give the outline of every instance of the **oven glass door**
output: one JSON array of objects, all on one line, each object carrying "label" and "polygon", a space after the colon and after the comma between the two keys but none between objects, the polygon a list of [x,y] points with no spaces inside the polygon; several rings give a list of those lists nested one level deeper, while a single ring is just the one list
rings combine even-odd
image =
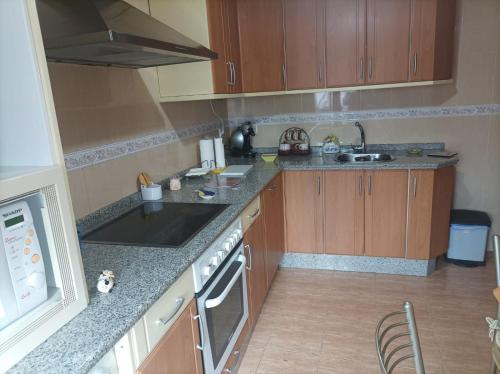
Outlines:
[{"label": "oven glass door", "polygon": [[[215,367],[217,367],[229,344],[240,322],[244,317],[244,302],[243,273],[239,276],[222,303],[217,306],[209,308],[205,305],[206,309],[205,313],[206,317],[208,334],[210,340],[212,359]],[[229,267],[224,275],[207,297],[207,301],[216,299],[223,291],[241,266],[241,262],[235,261]]]},{"label": "oven glass door", "polygon": [[198,307],[200,311],[202,323],[200,326],[204,337],[203,351],[205,374],[220,373],[232,350],[241,332],[248,317],[248,309],[245,268],[246,260],[242,253],[243,249],[239,248],[226,265],[222,271],[208,288],[198,296]]}]

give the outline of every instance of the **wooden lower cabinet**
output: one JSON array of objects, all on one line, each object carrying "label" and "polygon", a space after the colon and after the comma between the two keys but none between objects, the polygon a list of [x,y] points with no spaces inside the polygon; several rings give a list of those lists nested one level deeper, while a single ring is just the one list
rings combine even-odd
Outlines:
[{"label": "wooden lower cabinet", "polygon": [[285,204],[286,248],[287,252],[312,253],[323,253],[323,218],[322,187],[322,171],[287,171],[284,178],[285,188]]},{"label": "wooden lower cabinet", "polygon": [[448,248],[450,212],[452,206],[455,177],[455,171],[454,166],[435,170],[412,170],[410,173],[410,188],[408,208],[409,209],[408,220],[407,258],[416,259],[426,259],[436,257],[446,252]]},{"label": "wooden lower cabinet", "polygon": [[200,352],[197,347],[200,343],[199,329],[197,321],[194,318],[197,313],[196,301],[193,299],[189,305],[179,317],[154,349],[137,370],[139,374],[203,374],[202,360]]},{"label": "wooden lower cabinet", "polygon": [[365,254],[369,256],[394,257],[405,258],[408,181],[408,170],[377,170],[377,171],[365,171]]},{"label": "wooden lower cabinet", "polygon": [[264,219],[264,225],[266,249],[266,266],[267,284],[270,285],[278,269],[279,264],[283,255],[285,246],[284,239],[284,218],[283,185],[283,175],[280,173],[265,187],[261,194],[262,211]]},{"label": "wooden lower cabinet", "polygon": [[363,255],[364,251],[364,173],[361,169],[360,171],[325,171],[324,174],[324,242],[325,253],[345,255]]},{"label": "wooden lower cabinet", "polygon": [[247,260],[247,277],[248,291],[249,317],[250,325],[253,325],[259,314],[267,294],[268,289],[266,267],[266,253],[263,216],[259,215],[248,229],[244,235],[244,249]]}]

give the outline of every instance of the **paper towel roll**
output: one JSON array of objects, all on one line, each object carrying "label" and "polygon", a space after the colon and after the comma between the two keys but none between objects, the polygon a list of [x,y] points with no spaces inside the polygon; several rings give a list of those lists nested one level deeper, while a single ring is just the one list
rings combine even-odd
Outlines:
[{"label": "paper towel roll", "polygon": [[203,139],[199,141],[200,150],[201,166],[204,167],[209,167],[214,170],[215,166],[214,147],[213,139]]},{"label": "paper towel roll", "polygon": [[218,168],[225,168],[226,164],[225,160],[224,145],[222,139],[223,138],[215,138],[214,141],[215,154],[216,166]]}]

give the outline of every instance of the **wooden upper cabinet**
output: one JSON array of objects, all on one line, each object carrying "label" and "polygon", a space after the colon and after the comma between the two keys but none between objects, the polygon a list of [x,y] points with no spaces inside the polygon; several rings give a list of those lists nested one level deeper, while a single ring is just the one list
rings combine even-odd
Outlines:
[{"label": "wooden upper cabinet", "polygon": [[285,66],[284,49],[283,12],[282,0],[237,0],[241,58],[242,80],[243,92],[276,91],[284,90],[284,70]]},{"label": "wooden upper cabinet", "polygon": [[366,72],[365,46],[366,32],[366,0],[325,0],[325,35],[326,43],[325,47],[326,63],[326,83],[327,87],[338,87],[363,84],[365,82]]},{"label": "wooden upper cabinet", "polygon": [[374,171],[366,171],[365,176],[365,254],[369,256],[394,257],[405,258],[406,240],[407,200],[408,190],[408,171],[404,170],[378,170]]},{"label": "wooden upper cabinet", "polygon": [[287,252],[312,253],[323,253],[323,210],[322,193],[323,189],[322,172],[318,171],[291,171],[285,173],[284,183],[285,193],[285,222],[286,242]]},{"label": "wooden upper cabinet", "polygon": [[436,257],[446,252],[448,248],[450,213],[452,205],[454,185],[454,180],[455,170],[453,166],[436,170],[412,170],[410,173],[410,191],[408,203],[409,214],[408,215],[408,239],[407,258],[416,259],[427,259]]},{"label": "wooden upper cabinet", "polygon": [[210,48],[218,54],[218,59],[212,61],[212,73],[214,85],[214,92],[220,94],[241,92],[241,74],[238,27],[237,12],[236,2],[232,0],[207,0],[207,13],[210,35]]},{"label": "wooden upper cabinet", "polygon": [[325,253],[331,254],[350,255],[363,255],[364,251],[364,172],[361,170],[357,171],[324,171],[324,233]]},{"label": "wooden upper cabinet", "polygon": [[324,0],[312,0],[308,1],[300,0],[284,0],[284,16],[285,38],[286,64],[286,86],[287,90],[303,89],[312,89],[325,87],[324,37]]},{"label": "wooden upper cabinet", "polygon": [[407,82],[409,77],[409,50],[410,26],[411,0],[367,0],[367,83],[373,84]]},{"label": "wooden upper cabinet", "polygon": [[264,218],[265,228],[266,250],[266,260],[267,278],[268,286],[270,285],[275,275],[284,252],[285,247],[284,240],[284,216],[283,193],[283,175],[280,173],[267,185],[261,194],[262,209]]},{"label": "wooden upper cabinet", "polygon": [[410,68],[409,81],[416,81],[443,80],[452,78],[453,53],[454,41],[454,32],[456,12],[456,0],[412,0],[411,5],[411,23]]},{"label": "wooden upper cabinet", "polygon": [[200,342],[198,324],[194,318],[196,314],[196,301],[193,299],[190,304],[178,318],[155,348],[136,371],[140,374],[203,374],[202,361],[200,352],[196,347]]}]

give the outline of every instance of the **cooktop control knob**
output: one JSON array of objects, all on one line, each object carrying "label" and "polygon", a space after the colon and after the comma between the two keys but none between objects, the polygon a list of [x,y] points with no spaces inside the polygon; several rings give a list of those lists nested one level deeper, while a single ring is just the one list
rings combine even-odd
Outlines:
[{"label": "cooktop control knob", "polygon": [[236,228],[235,233],[238,239],[241,239],[242,237],[242,231],[241,229],[237,229]]},{"label": "cooktop control knob", "polygon": [[208,277],[211,273],[211,271],[212,267],[210,265],[206,265],[201,268],[202,275],[206,277]]},{"label": "cooktop control knob", "polygon": [[219,265],[221,262],[221,260],[218,255],[216,255],[212,257],[210,261],[210,264],[215,267]]},{"label": "cooktop control knob", "polygon": [[220,259],[223,260],[226,255],[226,252],[222,250],[218,250],[220,251],[217,251],[217,254]]},{"label": "cooktop control knob", "polygon": [[231,243],[227,240],[223,242],[222,247],[225,251],[229,252],[232,248],[232,247]]}]

